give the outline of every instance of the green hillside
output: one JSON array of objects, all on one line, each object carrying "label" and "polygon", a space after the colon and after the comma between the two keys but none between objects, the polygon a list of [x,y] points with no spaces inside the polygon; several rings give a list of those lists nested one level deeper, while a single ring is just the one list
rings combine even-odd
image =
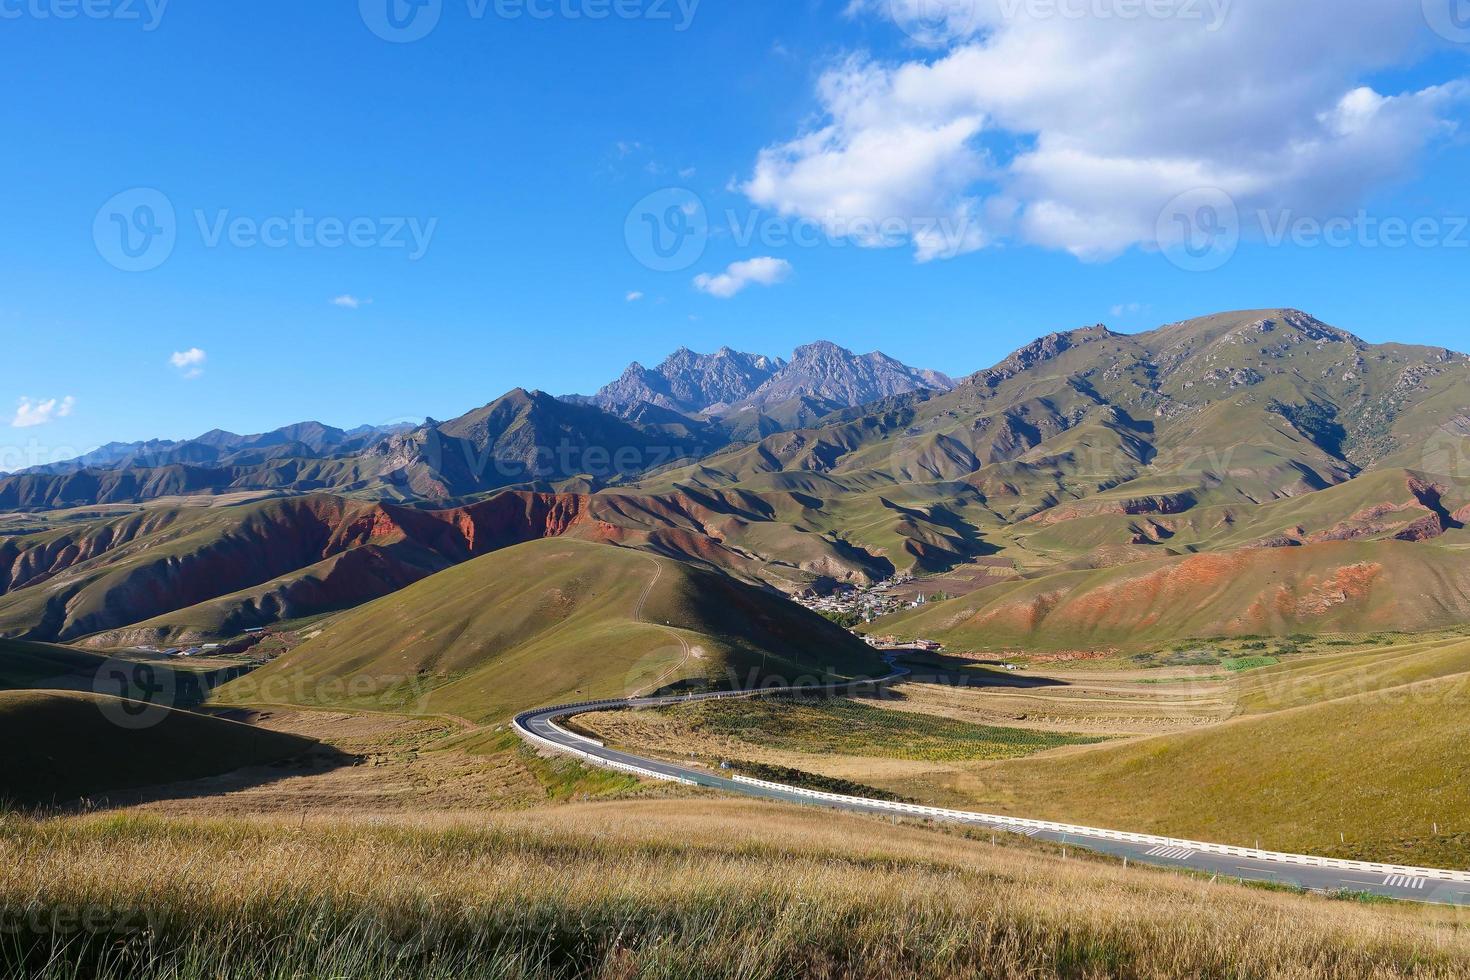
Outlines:
[{"label": "green hillside", "polygon": [[317,744],[308,740],[182,711],[163,710],[155,723],[142,727],[120,725],[113,719],[123,702],[90,694],[50,691],[0,691],[0,739],[7,748],[0,756],[0,801],[25,805],[65,803],[84,797],[217,775],[246,767],[268,764],[311,751]]},{"label": "green hillside", "polygon": [[320,635],[278,661],[219,690],[221,701],[330,705],[456,715],[479,721],[501,720],[525,708],[563,701],[648,692],[682,682],[741,687],[779,678],[790,682],[886,675],[887,667],[864,643],[783,598],[673,560],[604,545],[561,539],[523,544],[461,565],[328,622]]},{"label": "green hillside", "polygon": [[[978,805],[1026,816],[1248,846],[1258,842],[1270,849],[1380,861],[1404,860],[1441,867],[1470,867],[1470,756],[1465,752],[1463,733],[1470,720],[1470,703],[1465,696],[1470,675],[1462,674],[1246,717],[1196,731],[990,766],[966,778],[966,792]],[[1455,654],[1465,666],[1466,648],[1461,644]]]},{"label": "green hillside", "polygon": [[[979,560],[1022,575],[1012,590],[1048,574],[1097,572],[1097,577],[1050,581],[1048,595],[1025,594],[1053,631],[996,623],[989,642],[1111,643],[1124,628],[1076,607],[1057,617],[1044,608],[1106,578],[1126,587],[1170,560],[1195,571],[1195,556],[1279,548],[1272,560],[1301,567],[1306,595],[1317,572],[1284,551],[1345,541],[1392,574],[1416,561],[1399,544],[1421,546],[1423,562],[1442,569],[1448,552],[1470,548],[1470,491],[1459,473],[1470,422],[1470,358],[1441,349],[1369,343],[1293,309],[1222,313],[1130,336],[1095,327],[1044,336],[946,392],[914,392],[835,412],[800,430],[761,433],[758,441],[709,452],[707,423],[648,408],[638,426],[536,393],[517,392],[459,420],[379,439],[359,456],[310,461],[292,484],[281,457],[270,487],[281,492],[335,486],[352,498],[317,493],[213,508],[155,508],[119,517],[90,514],[0,539],[0,636],[113,646],[192,642],[349,609],[464,561],[525,541],[560,536],[612,543],[790,592],[837,583],[868,584],[898,572],[943,573]],[[529,489],[484,491],[485,465],[534,458],[537,447],[648,448],[666,437],[685,447],[635,484],[576,475]],[[1452,567],[1439,582],[1419,574],[1428,598],[1416,594],[1368,626],[1410,630],[1470,619]],[[1172,610],[1202,598],[1190,583],[1166,574],[1150,642],[1212,632],[1219,615],[1180,617]],[[1268,607],[1246,632],[1334,629],[1333,617],[1270,612],[1274,598],[1241,590],[1222,597]],[[424,508],[371,503],[380,479],[389,481],[392,497],[442,501]],[[353,469],[354,483],[321,481],[321,466]],[[1116,608],[1131,616],[1138,605],[1130,596]]]}]

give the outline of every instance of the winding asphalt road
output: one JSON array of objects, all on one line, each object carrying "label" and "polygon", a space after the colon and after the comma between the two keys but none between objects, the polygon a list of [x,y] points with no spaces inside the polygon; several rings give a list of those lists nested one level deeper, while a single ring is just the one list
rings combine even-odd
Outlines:
[{"label": "winding asphalt road", "polygon": [[[1210,876],[1300,887],[1313,891],[1367,893],[1405,901],[1470,906],[1470,875],[1457,875],[1465,880],[1438,880],[1409,868],[1365,869],[1303,866],[1282,855],[1274,859],[1203,852],[1184,841],[1153,840],[1138,842],[1110,839],[1109,831],[1070,827],[1068,831],[1028,828],[985,814],[948,811],[934,819],[1026,836],[1123,858],[1134,863],[1184,870]],[[816,799],[797,788],[737,781],[697,768],[626,754],[569,731],[556,724],[576,715],[604,710],[647,709],[698,700],[754,696],[743,693],[676,697],[621,699],[533,710],[520,715],[514,724],[523,738],[611,768],[630,769],[703,788],[796,804],[817,805],[853,812],[895,816],[892,804],[850,797]],[[901,674],[872,684],[885,684]]]}]

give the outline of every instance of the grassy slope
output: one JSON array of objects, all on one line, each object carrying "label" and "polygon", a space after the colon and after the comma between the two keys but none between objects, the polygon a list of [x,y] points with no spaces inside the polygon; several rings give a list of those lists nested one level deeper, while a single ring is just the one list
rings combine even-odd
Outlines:
[{"label": "grassy slope", "polygon": [[0,755],[0,798],[23,804],[62,802],[104,793],[203,777],[276,761],[311,750],[315,742],[182,711],[167,711],[156,724],[141,728],[118,726],[101,708],[122,703],[88,694],[50,691],[0,692],[0,743],[7,747]]},{"label": "grassy slope", "polygon": [[334,705],[452,714],[480,721],[499,720],[525,708],[560,701],[644,692],[682,680],[706,678],[717,684],[742,686],[768,678],[880,676],[888,672],[878,657],[849,634],[781,598],[677,562],[619,548],[563,539],[525,544],[461,565],[331,621],[320,635],[286,657],[217,692],[221,700]]},{"label": "grassy slope", "polygon": [[0,690],[24,689],[40,687],[58,687],[70,689],[81,683],[89,683],[106,661],[104,656],[57,645],[0,639]]},{"label": "grassy slope", "polygon": [[1470,617],[1470,570],[1457,552],[1430,544],[1394,542],[1353,542],[1196,555],[1137,564],[1131,567],[1059,573],[996,586],[979,593],[887,619],[874,628],[880,632],[941,640],[956,648],[981,649],[1033,648],[1066,649],[1089,645],[1137,648],[1154,646],[1181,638],[1322,632],[1414,631],[1455,625]]},{"label": "grassy slope", "polygon": [[[1470,720],[1470,674],[1446,672],[1470,667],[1470,650],[1462,643],[1421,651],[1414,667],[1393,656],[1383,675],[1366,659],[1353,685],[1369,692],[1334,700],[1317,700],[1341,689],[1341,665],[1326,657],[1314,673],[1302,666],[1270,668],[1253,681],[1247,711],[1302,701],[1298,706],[1244,716],[1217,727],[984,768],[965,776],[964,791],[978,802],[1018,814],[1222,842],[1328,855],[1457,867],[1470,866],[1470,758],[1464,751],[1463,733]],[[1434,678],[1391,688],[1392,679]]]},{"label": "grassy slope", "polygon": [[[1217,883],[1081,859],[1022,841],[1001,846],[923,827],[750,802],[697,799],[571,806],[457,820],[427,816],[371,825],[314,817],[246,822],[128,816],[0,823],[0,863],[16,872],[0,878],[0,906],[29,908],[36,930],[20,930],[0,948],[0,970],[38,978],[352,977],[517,978],[737,977],[752,980],[795,977],[915,978],[1136,977],[1450,978],[1470,973],[1470,944],[1452,911],[1417,907],[1367,906]],[[103,910],[102,929],[69,930],[78,909]]]}]

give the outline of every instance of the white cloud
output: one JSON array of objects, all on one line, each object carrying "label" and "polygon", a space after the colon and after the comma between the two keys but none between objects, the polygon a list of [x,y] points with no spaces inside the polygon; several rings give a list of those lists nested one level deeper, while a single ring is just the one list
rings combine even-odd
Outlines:
[{"label": "white cloud", "polygon": [[630,303],[637,302],[644,298],[644,294],[640,291],[631,291],[626,294],[626,301]]},{"label": "white cloud", "polygon": [[713,296],[724,299],[731,298],[750,285],[771,286],[787,280],[794,269],[788,261],[771,257],[762,257],[731,264],[725,272],[716,275],[702,274],[695,277],[694,284],[699,290]]},{"label": "white cloud", "polygon": [[170,364],[181,372],[186,379],[195,379],[201,377],[204,372],[204,365],[207,359],[206,352],[196,347],[185,351],[173,353],[170,358]]},{"label": "white cloud", "polygon": [[67,396],[61,399],[34,400],[28,397],[19,398],[17,411],[11,424],[14,428],[27,428],[46,424],[58,418],[64,418],[71,415],[75,405],[75,397]]},{"label": "white cloud", "polygon": [[333,305],[343,308],[352,310],[356,310],[373,303],[373,299],[362,299],[350,294],[345,294],[336,297],[331,301]]},{"label": "white cloud", "polygon": [[[1325,214],[1359,206],[1368,191],[1408,174],[1427,146],[1455,129],[1454,117],[1470,96],[1465,80],[1389,95],[1363,85],[1364,77],[1414,61],[1427,34],[1418,4],[1363,0],[1294,0],[1289,4],[1180,0],[1162,6],[1174,16],[1122,16],[1124,9],[1149,11],[1159,5],[1035,0],[964,0],[936,7],[930,0],[853,0],[849,11],[887,14],[912,35],[942,46],[941,54],[894,65],[851,55],[822,74],[817,87],[821,118],[792,140],[761,150],[743,190],[756,204],[812,221],[870,248],[910,243],[920,259],[955,256],[1003,239],[1065,250],[1085,260],[1108,259],[1134,245],[1153,245],[1162,208],[1179,194],[1205,187],[1224,190],[1248,216],[1259,210]],[[871,233],[873,223],[887,223],[888,234]]]}]

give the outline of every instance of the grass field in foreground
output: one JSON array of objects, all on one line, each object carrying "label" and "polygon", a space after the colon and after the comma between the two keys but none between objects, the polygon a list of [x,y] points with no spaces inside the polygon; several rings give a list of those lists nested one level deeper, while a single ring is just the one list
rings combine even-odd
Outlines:
[{"label": "grass field in foreground", "polygon": [[1133,977],[1450,978],[1470,974],[1470,937],[1454,911],[1411,906],[1362,905],[1122,867],[1016,839],[998,847],[951,832],[761,803],[700,799],[567,806],[468,819],[424,816],[372,823],[310,817],[251,821],[170,820],[121,814],[43,821],[0,819],[0,911],[14,927],[0,939],[0,973],[39,980],[370,977],[703,978]]}]

